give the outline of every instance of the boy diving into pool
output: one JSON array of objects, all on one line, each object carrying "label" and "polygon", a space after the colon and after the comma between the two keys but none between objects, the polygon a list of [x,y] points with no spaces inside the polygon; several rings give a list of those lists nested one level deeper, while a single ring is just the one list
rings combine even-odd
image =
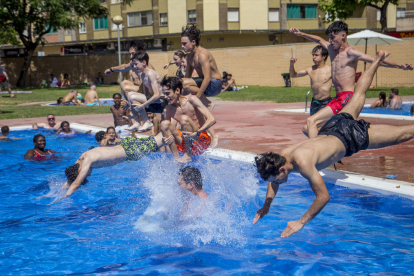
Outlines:
[{"label": "boy diving into pool", "polygon": [[414,125],[401,126],[379,125],[371,125],[363,120],[355,120],[359,115],[364,105],[367,91],[378,67],[390,53],[385,51],[379,51],[372,63],[357,82],[354,95],[349,102],[339,113],[328,120],[319,132],[317,137],[306,140],[291,146],[283,150],[278,154],[272,152],[264,153],[255,158],[257,170],[265,181],[269,181],[264,207],[258,210],[253,222],[255,224],[268,213],[271,204],[278,190],[279,185],[287,181],[289,173],[297,172],[307,179],[316,197],[308,211],[298,221],[290,221],[281,235],[282,239],[299,231],[309,222],[319,214],[330,199],[329,193],[319,171],[335,163],[343,158],[351,155],[361,150],[382,148],[405,142],[414,138]]},{"label": "boy diving into pool", "polygon": [[[119,145],[112,147],[100,147],[94,148],[82,154],[75,164],[65,169],[67,180],[61,189],[68,189],[65,196],[61,200],[71,195],[82,185],[87,183],[87,177],[90,176],[93,169],[107,167],[116,165],[125,161],[136,161],[144,156],[154,152],[157,152],[161,146],[174,144],[174,136],[163,138],[161,133],[157,134],[159,135],[142,138],[132,137],[124,138]],[[173,153],[175,158],[178,162],[182,162],[182,160],[178,153]]]}]

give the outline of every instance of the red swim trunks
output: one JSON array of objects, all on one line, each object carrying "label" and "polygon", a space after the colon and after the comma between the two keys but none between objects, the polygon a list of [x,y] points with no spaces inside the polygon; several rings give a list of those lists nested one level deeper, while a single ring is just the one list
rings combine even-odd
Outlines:
[{"label": "red swim trunks", "polygon": [[[206,149],[210,146],[211,142],[211,137],[205,132],[203,132],[199,134],[198,140],[194,141],[191,148],[191,154],[194,155],[200,155],[204,153]],[[179,151],[181,152],[185,152],[185,143],[183,138],[182,141],[181,145],[176,144]],[[182,131],[178,130],[182,138]]]},{"label": "red swim trunks", "polygon": [[353,94],[353,91],[345,91],[340,93],[339,93],[325,106],[329,106],[332,110],[335,115],[338,114],[349,101],[351,98]]}]

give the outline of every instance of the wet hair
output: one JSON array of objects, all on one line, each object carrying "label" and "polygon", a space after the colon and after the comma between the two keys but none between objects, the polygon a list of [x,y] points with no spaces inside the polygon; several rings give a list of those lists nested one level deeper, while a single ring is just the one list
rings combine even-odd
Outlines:
[{"label": "wet hair", "polygon": [[399,90],[394,88],[392,88],[391,91],[393,94],[398,95],[399,94]]},{"label": "wet hair", "polygon": [[102,142],[100,141],[104,138],[105,132],[105,131],[99,131],[95,134],[95,138],[97,142]]},{"label": "wet hair", "polygon": [[60,126],[60,128],[64,128],[63,127],[64,124],[68,124],[70,127],[70,123],[67,121],[63,121]]},{"label": "wet hair", "polygon": [[260,175],[262,179],[266,181],[271,175],[275,176],[279,174],[279,170],[282,166],[286,164],[286,158],[276,153],[272,152],[266,152],[268,153],[263,153],[255,157],[255,162],[257,170]]},{"label": "wet hair", "polygon": [[410,113],[413,114],[414,114],[414,104],[413,104],[410,109]]},{"label": "wet hair", "polygon": [[381,106],[385,107],[386,105],[386,94],[385,92],[381,92],[380,91],[379,96],[381,100],[382,101]]},{"label": "wet hair", "polygon": [[186,58],[187,54],[187,52],[186,54],[183,50],[179,50],[175,52],[174,51],[174,55],[178,56],[180,59]]},{"label": "wet hair", "polygon": [[[57,104],[60,105],[62,103],[63,99],[63,97],[59,97],[57,100]],[[49,115],[48,114],[48,116],[49,116]]]},{"label": "wet hair", "polygon": [[189,24],[185,26],[183,26],[182,30],[181,37],[188,37],[191,43],[194,39],[196,43],[196,46],[199,46],[200,38],[200,31],[197,27],[196,24]]},{"label": "wet hair", "polygon": [[129,48],[130,50],[130,48],[134,48],[135,51],[145,51],[146,49],[146,48],[143,42],[141,41],[134,41],[136,42],[132,42]]},{"label": "wet hair", "polygon": [[114,93],[113,96],[113,100],[117,94],[119,97],[121,97],[122,100],[122,95],[119,93]]},{"label": "wet hair", "polygon": [[[77,163],[73,165],[66,168],[65,170],[65,174],[68,181],[68,182],[73,183],[76,179],[79,174],[78,170],[79,170],[80,165]],[[82,185],[86,184],[89,181],[85,178],[83,182],[80,184]]]},{"label": "wet hair", "polygon": [[328,57],[328,53],[327,49],[321,46],[322,45],[317,45],[317,46],[313,48],[312,53],[313,54],[314,54],[319,51],[320,51],[320,52],[322,56],[323,58],[324,56],[324,61],[326,61]]},{"label": "wet hair", "polygon": [[149,57],[147,53],[144,51],[139,51],[135,53],[131,59],[131,61],[135,59],[139,60],[141,62],[146,61],[146,65],[148,65],[149,61]]},{"label": "wet hair", "polygon": [[188,166],[179,170],[179,174],[183,177],[183,179],[186,183],[190,183],[190,182],[194,183],[195,186],[197,190],[202,190],[202,178],[201,173],[197,168],[190,166]]},{"label": "wet hair", "polygon": [[178,88],[179,88],[181,92],[182,88],[183,88],[181,80],[177,77],[172,77],[165,75],[161,82],[161,86],[166,86],[168,89],[172,89],[174,91]]},{"label": "wet hair", "polygon": [[328,34],[329,36],[332,32],[335,34],[340,33],[338,32],[344,31],[347,35],[348,33],[348,24],[344,22],[340,21],[336,21],[329,25],[325,32],[327,36]]},{"label": "wet hair", "polygon": [[34,143],[38,143],[37,142],[40,138],[44,138],[46,140],[45,136],[40,134],[38,134],[34,136],[33,141]]},{"label": "wet hair", "polygon": [[1,132],[2,134],[10,132],[9,131],[9,127],[7,126],[2,126],[1,128]]},{"label": "wet hair", "polygon": [[107,128],[106,132],[107,134],[109,130],[112,129],[113,129],[116,134],[115,128],[111,126]]}]

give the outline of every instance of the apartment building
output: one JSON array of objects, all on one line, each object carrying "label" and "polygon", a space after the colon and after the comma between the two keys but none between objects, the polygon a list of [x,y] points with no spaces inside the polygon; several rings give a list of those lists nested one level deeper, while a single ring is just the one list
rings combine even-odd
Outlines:
[{"label": "apartment building", "polygon": [[[79,24],[79,28],[72,30],[53,30],[45,36],[47,44],[37,49],[35,55],[77,55],[108,54],[117,52],[117,25],[112,22],[112,18],[118,15],[124,19],[120,27],[121,51],[127,51],[131,42],[135,40],[143,40],[149,51],[165,51],[181,49],[180,36],[182,27],[188,23],[196,23],[202,32],[201,46],[208,48],[239,47],[305,42],[304,39],[288,33],[289,27],[295,27],[308,32],[324,36],[324,31],[327,26],[323,21],[324,13],[318,10],[318,0],[135,0],[131,6],[122,5],[119,0],[102,0],[102,5],[108,8],[109,12],[108,16],[87,20]],[[381,30],[379,10],[371,7],[356,9],[353,16],[347,20],[351,33],[364,29]],[[388,27],[392,32],[394,36],[400,36],[396,22],[411,16],[410,10],[414,10],[414,0],[400,0],[398,6],[390,5],[388,9]],[[2,56],[24,56],[24,50],[17,47],[2,46]],[[399,27],[404,32],[414,31],[412,18],[407,18],[410,19]]]}]

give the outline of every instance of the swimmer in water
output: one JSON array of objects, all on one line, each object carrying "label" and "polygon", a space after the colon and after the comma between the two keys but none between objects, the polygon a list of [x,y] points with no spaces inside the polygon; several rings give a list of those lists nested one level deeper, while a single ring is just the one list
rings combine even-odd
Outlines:
[{"label": "swimmer in water", "polygon": [[46,145],[46,141],[45,136],[41,135],[42,134],[38,134],[34,136],[33,141],[34,145],[34,149],[29,149],[24,156],[24,159],[29,159],[53,156],[56,152],[50,149],[45,149]]},{"label": "swimmer in water", "polygon": [[60,126],[61,122],[56,122],[55,116],[53,114],[49,114],[47,117],[47,123],[35,123],[32,125],[33,129],[43,128],[51,130],[58,130]]},{"label": "swimmer in water", "polygon": [[95,135],[95,137],[96,141],[100,144],[103,139],[105,138],[106,132],[104,131],[98,131]]},{"label": "swimmer in water", "polygon": [[372,105],[371,103],[371,108],[383,108],[387,106],[386,93],[384,92],[380,92],[379,95],[379,99],[377,99]]},{"label": "swimmer in water", "polygon": [[106,134],[105,138],[101,140],[100,145],[101,146],[112,146],[119,145],[121,141],[121,139],[116,136],[115,128],[111,126],[107,128]]},{"label": "swimmer in water", "polygon": [[[307,34],[300,31],[296,28],[290,28],[290,32],[296,35],[307,39],[319,44],[326,49],[327,49],[331,60],[332,81],[336,91],[336,97],[324,108],[314,115],[309,117],[306,124],[303,128],[303,132],[310,138],[315,138],[318,134],[318,129],[330,118],[334,115],[339,113],[344,106],[348,103],[353,94],[355,86],[355,78],[358,61],[362,61],[372,63],[374,58],[355,49],[348,45],[347,37],[348,31],[348,26],[345,22],[339,21],[335,21],[324,31],[329,38],[329,42],[318,36]],[[405,70],[413,70],[412,64],[398,64],[389,60],[383,60],[380,65],[384,67],[395,68]]]},{"label": "swimmer in water", "polygon": [[[65,195],[61,200],[71,195],[82,185],[87,183],[87,177],[91,175],[93,169],[98,168],[110,167],[126,161],[137,161],[144,156],[154,152],[157,152],[161,146],[173,144],[175,141],[172,135],[167,138],[163,138],[161,133],[156,136],[144,137],[146,138],[129,137],[121,140],[120,144],[112,147],[100,147],[94,148],[82,154],[75,164],[67,168],[65,172],[67,179],[61,190],[68,189]],[[177,154],[173,153],[174,157],[178,162],[183,163],[181,157]]]},{"label": "swimmer in water", "polygon": [[179,170],[178,185],[183,188],[195,195],[199,196],[201,198],[206,198],[209,196],[203,188],[201,172],[197,168],[190,166],[186,167]]},{"label": "swimmer in water", "polygon": [[[60,126],[60,127],[56,133],[55,134],[62,136],[73,136],[76,134],[83,134],[83,133],[75,131],[76,130],[70,129],[70,125],[69,122],[65,121],[63,121]],[[92,130],[90,130],[86,132],[84,133],[87,134],[91,133]]]},{"label": "swimmer in water", "polygon": [[328,52],[325,48],[319,45],[312,50],[312,54],[314,65],[305,68],[297,72],[294,67],[294,65],[298,59],[293,57],[290,61],[290,66],[289,73],[291,78],[295,78],[302,77],[308,75],[310,79],[311,84],[311,88],[313,95],[311,102],[310,113],[311,116],[315,114],[322,109],[332,100],[331,93],[332,82],[331,71],[331,66],[325,63],[328,56]]},{"label": "swimmer in water", "polygon": [[390,108],[395,109],[401,109],[402,107],[402,100],[400,96],[398,96],[399,92],[399,90],[394,88],[393,87],[390,91],[389,98],[389,104]]},{"label": "swimmer in water", "polygon": [[365,103],[366,93],[379,66],[390,53],[386,51],[379,51],[376,58],[363,74],[356,85],[354,95],[340,113],[330,118],[321,129],[317,137],[300,142],[285,149],[278,154],[271,152],[264,153],[255,158],[257,170],[264,181],[269,181],[264,206],[258,211],[252,223],[255,224],[268,213],[271,204],[281,184],[287,182],[289,173],[294,172],[300,173],[309,183],[316,197],[308,211],[298,221],[290,221],[281,235],[282,239],[300,231],[308,223],[319,214],[330,199],[329,192],[319,171],[328,167],[344,157],[350,156],[361,150],[382,148],[405,142],[414,138],[414,125],[401,126],[381,125],[371,125],[363,120],[356,121]]}]

